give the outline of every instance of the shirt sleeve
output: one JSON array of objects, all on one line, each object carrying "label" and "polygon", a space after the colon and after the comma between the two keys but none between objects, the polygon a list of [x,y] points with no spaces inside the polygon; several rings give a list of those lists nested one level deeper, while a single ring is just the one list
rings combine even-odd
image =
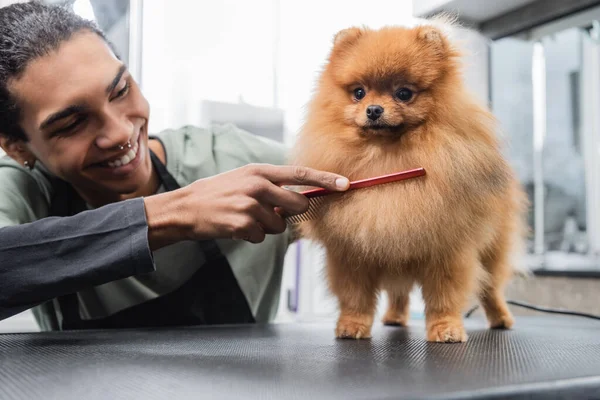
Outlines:
[{"label": "shirt sleeve", "polygon": [[[35,184],[20,182],[29,178],[0,167],[0,181],[2,188],[0,195],[0,319],[6,318],[51,299],[89,287],[144,273],[152,272],[155,268],[147,237],[148,229],[143,198],[139,198],[111,204],[94,210],[86,211],[70,217],[45,217],[35,220],[39,215],[41,196],[36,198]],[[8,174],[13,178],[7,180]]]}]

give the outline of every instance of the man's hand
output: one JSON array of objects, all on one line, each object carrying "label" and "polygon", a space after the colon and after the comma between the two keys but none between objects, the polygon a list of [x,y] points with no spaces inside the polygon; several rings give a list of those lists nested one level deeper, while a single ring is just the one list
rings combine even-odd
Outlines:
[{"label": "man's hand", "polygon": [[339,175],[298,166],[278,166],[263,164],[253,164],[208,178],[199,180],[179,190],[145,198],[151,248],[156,248],[185,239],[196,240],[224,238],[241,239],[256,243],[262,242],[267,234],[277,234],[285,231],[286,223],[276,209],[280,209],[289,214],[297,214],[305,212],[308,208],[308,201],[305,196],[281,187],[283,185],[315,186],[335,191],[345,191],[349,185],[348,179]]}]

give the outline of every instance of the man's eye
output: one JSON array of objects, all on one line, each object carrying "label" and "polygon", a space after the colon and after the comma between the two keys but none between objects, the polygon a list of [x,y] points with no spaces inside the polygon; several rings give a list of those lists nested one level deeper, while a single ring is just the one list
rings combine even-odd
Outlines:
[{"label": "man's eye", "polygon": [[123,97],[127,94],[130,88],[130,83],[128,82],[126,82],[125,86],[118,92],[117,93],[111,100],[113,100],[118,98]]},{"label": "man's eye", "polygon": [[66,135],[74,133],[81,124],[85,121],[85,117],[81,116],[76,119],[70,124],[66,126],[55,131],[53,135],[55,136]]}]

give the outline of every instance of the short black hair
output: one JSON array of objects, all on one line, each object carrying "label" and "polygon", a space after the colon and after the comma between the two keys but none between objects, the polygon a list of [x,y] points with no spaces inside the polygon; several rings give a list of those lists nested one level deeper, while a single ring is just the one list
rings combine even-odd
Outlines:
[{"label": "short black hair", "polygon": [[18,79],[30,62],[44,56],[57,49],[63,42],[68,40],[77,33],[84,31],[95,33],[103,39],[115,51],[112,45],[96,24],[77,15],[67,8],[60,6],[43,4],[39,1],[32,1],[27,3],[18,3],[0,8],[0,134],[13,139],[28,141],[27,136],[20,126],[20,111],[16,100],[9,91],[8,86],[11,79]]}]

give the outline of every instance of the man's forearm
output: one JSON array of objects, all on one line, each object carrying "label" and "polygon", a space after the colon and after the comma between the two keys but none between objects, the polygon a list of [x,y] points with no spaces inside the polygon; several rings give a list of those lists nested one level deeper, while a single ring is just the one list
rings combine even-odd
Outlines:
[{"label": "man's forearm", "polygon": [[141,198],[115,203],[93,210],[86,211],[70,217],[53,217],[26,224],[0,228],[0,320],[23,310],[62,295],[76,292],[84,288],[103,284],[112,281],[154,271],[154,265],[148,243],[146,219]]}]

